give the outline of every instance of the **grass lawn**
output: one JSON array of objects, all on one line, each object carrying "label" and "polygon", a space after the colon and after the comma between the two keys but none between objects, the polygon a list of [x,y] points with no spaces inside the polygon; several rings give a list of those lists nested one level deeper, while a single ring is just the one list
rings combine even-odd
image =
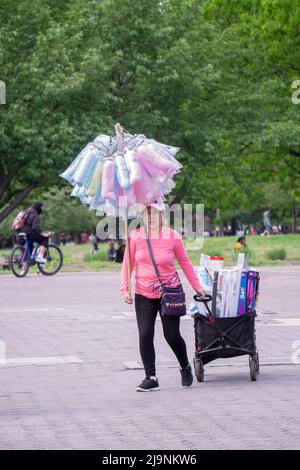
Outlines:
[{"label": "grass lawn", "polygon": [[[247,246],[250,252],[250,265],[255,266],[281,266],[295,264],[300,264],[300,234],[290,234],[288,235],[274,235],[269,237],[257,236],[252,237],[250,236],[246,237]],[[193,249],[194,242],[186,241],[185,245],[190,258],[194,264],[199,263],[199,256],[201,252],[210,255],[223,256],[225,266],[235,264],[237,256],[234,251],[235,243],[238,237],[221,237],[219,238],[205,238],[203,247],[197,250]],[[267,258],[266,254],[271,250],[284,248],[286,255],[286,259],[273,261]]]},{"label": "grass lawn", "polygon": [[[277,266],[300,265],[300,234],[290,234],[288,235],[276,235],[268,237],[257,236],[251,237],[247,237],[247,245],[250,251],[250,264],[253,266]],[[95,255],[90,257],[90,261],[86,258],[90,251],[91,245],[73,245],[61,246],[64,256],[64,263],[62,271],[66,272],[107,270],[116,271],[120,271],[120,264],[112,262],[106,261],[106,257],[107,243],[99,243],[100,252]],[[186,239],[185,244],[189,257],[194,265],[199,264],[200,253],[204,253],[210,255],[223,256],[225,260],[225,266],[235,264],[236,260],[236,255],[234,252],[234,248],[237,237],[222,237],[218,238],[205,238],[203,245]],[[269,250],[279,249],[284,247],[286,254],[286,260],[271,260],[267,259],[266,254]],[[2,249],[0,252],[0,259],[12,251],[9,249]],[[0,266],[0,273],[8,273],[9,271],[3,271]],[[32,267],[31,271],[35,272],[36,268]]]}]

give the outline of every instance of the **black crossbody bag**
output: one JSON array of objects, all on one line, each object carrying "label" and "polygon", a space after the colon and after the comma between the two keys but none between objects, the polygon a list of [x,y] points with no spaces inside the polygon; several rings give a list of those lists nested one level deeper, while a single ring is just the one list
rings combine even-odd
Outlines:
[{"label": "black crossbody bag", "polygon": [[164,316],[173,317],[184,316],[186,313],[186,305],[185,294],[183,290],[182,284],[176,287],[170,287],[163,284],[156,262],[154,258],[152,247],[147,231],[145,226],[146,239],[151,259],[153,265],[158,279],[162,288],[161,307],[161,315]]}]

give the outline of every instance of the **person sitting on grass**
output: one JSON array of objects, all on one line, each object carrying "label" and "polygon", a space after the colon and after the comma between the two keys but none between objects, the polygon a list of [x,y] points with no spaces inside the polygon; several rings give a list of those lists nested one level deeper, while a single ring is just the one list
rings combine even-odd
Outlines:
[{"label": "person sitting on grass", "polygon": [[109,247],[107,251],[107,259],[110,261],[114,261],[116,256],[116,252],[114,242],[111,241],[109,244]]},{"label": "person sitting on grass", "polygon": [[247,248],[246,241],[246,237],[244,236],[240,236],[242,237],[239,237],[236,243],[235,248],[235,253],[239,253],[244,252],[244,249]]},{"label": "person sitting on grass", "polygon": [[116,256],[115,261],[119,263],[122,263],[123,261],[125,249],[126,246],[124,242],[123,241],[119,241],[118,243],[118,247],[116,251]]}]

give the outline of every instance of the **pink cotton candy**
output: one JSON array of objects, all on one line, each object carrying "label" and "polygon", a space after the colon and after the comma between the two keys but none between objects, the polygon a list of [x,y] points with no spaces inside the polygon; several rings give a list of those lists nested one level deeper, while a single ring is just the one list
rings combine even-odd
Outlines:
[{"label": "pink cotton candy", "polygon": [[[139,181],[141,181],[145,179],[146,175],[147,175],[154,178],[159,179],[163,176],[166,177],[165,172],[155,166],[151,163],[151,158],[141,152],[137,152],[136,154],[136,158],[140,166],[141,171],[141,175]],[[146,174],[145,176],[145,172],[146,170]]]},{"label": "pink cotton candy", "polygon": [[125,154],[125,158],[126,162],[129,172],[130,183],[132,184],[140,180],[141,180],[142,175],[142,171],[141,166],[136,157],[136,152],[128,150],[127,150]]},{"label": "pink cotton candy", "polygon": [[125,191],[127,197],[128,207],[137,203],[138,202],[136,196],[136,195],[133,184],[131,187]]},{"label": "pink cotton candy", "polygon": [[152,188],[153,197],[156,201],[157,200],[161,199],[161,184],[156,179],[152,178],[151,182]]},{"label": "pink cotton candy", "polygon": [[115,180],[115,165],[114,161],[108,159],[106,159],[103,165],[102,178],[101,199],[110,199],[114,201],[116,200],[117,196],[115,193],[114,178]]},{"label": "pink cotton candy", "polygon": [[134,189],[137,201],[143,204],[145,204],[152,201],[152,193],[149,194],[149,191],[146,191],[146,188],[139,182],[133,184]]},{"label": "pink cotton candy", "polygon": [[136,200],[138,203],[145,204],[154,202],[160,196],[159,183],[154,185],[151,179],[148,174],[148,177],[144,179],[143,180],[133,184],[134,190],[136,196]]},{"label": "pink cotton candy", "polygon": [[124,207],[124,202],[126,203],[125,206],[128,207],[137,203],[136,198],[135,192],[133,186],[129,187],[131,188],[125,189],[120,188],[119,192],[119,200],[117,201],[120,205],[121,200],[120,198],[122,198],[122,204]]},{"label": "pink cotton candy", "polygon": [[145,159],[144,159],[141,164],[142,168],[142,173],[144,177],[145,172],[153,179],[154,179],[160,182],[163,182],[167,176],[166,176],[165,172],[151,165],[151,162],[150,162]]},{"label": "pink cotton candy", "polygon": [[150,144],[143,144],[138,147],[137,152],[138,162],[150,164],[158,170],[162,171],[166,175],[168,175],[170,171],[178,171],[179,165],[177,161],[168,157],[160,150],[155,148]]}]

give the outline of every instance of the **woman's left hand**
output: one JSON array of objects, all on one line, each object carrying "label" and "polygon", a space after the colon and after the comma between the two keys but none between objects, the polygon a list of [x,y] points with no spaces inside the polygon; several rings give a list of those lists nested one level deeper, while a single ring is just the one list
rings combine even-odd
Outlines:
[{"label": "woman's left hand", "polygon": [[197,290],[197,295],[198,293],[201,298],[205,298],[206,296],[206,291],[205,293],[204,289],[200,288],[201,289]]}]

